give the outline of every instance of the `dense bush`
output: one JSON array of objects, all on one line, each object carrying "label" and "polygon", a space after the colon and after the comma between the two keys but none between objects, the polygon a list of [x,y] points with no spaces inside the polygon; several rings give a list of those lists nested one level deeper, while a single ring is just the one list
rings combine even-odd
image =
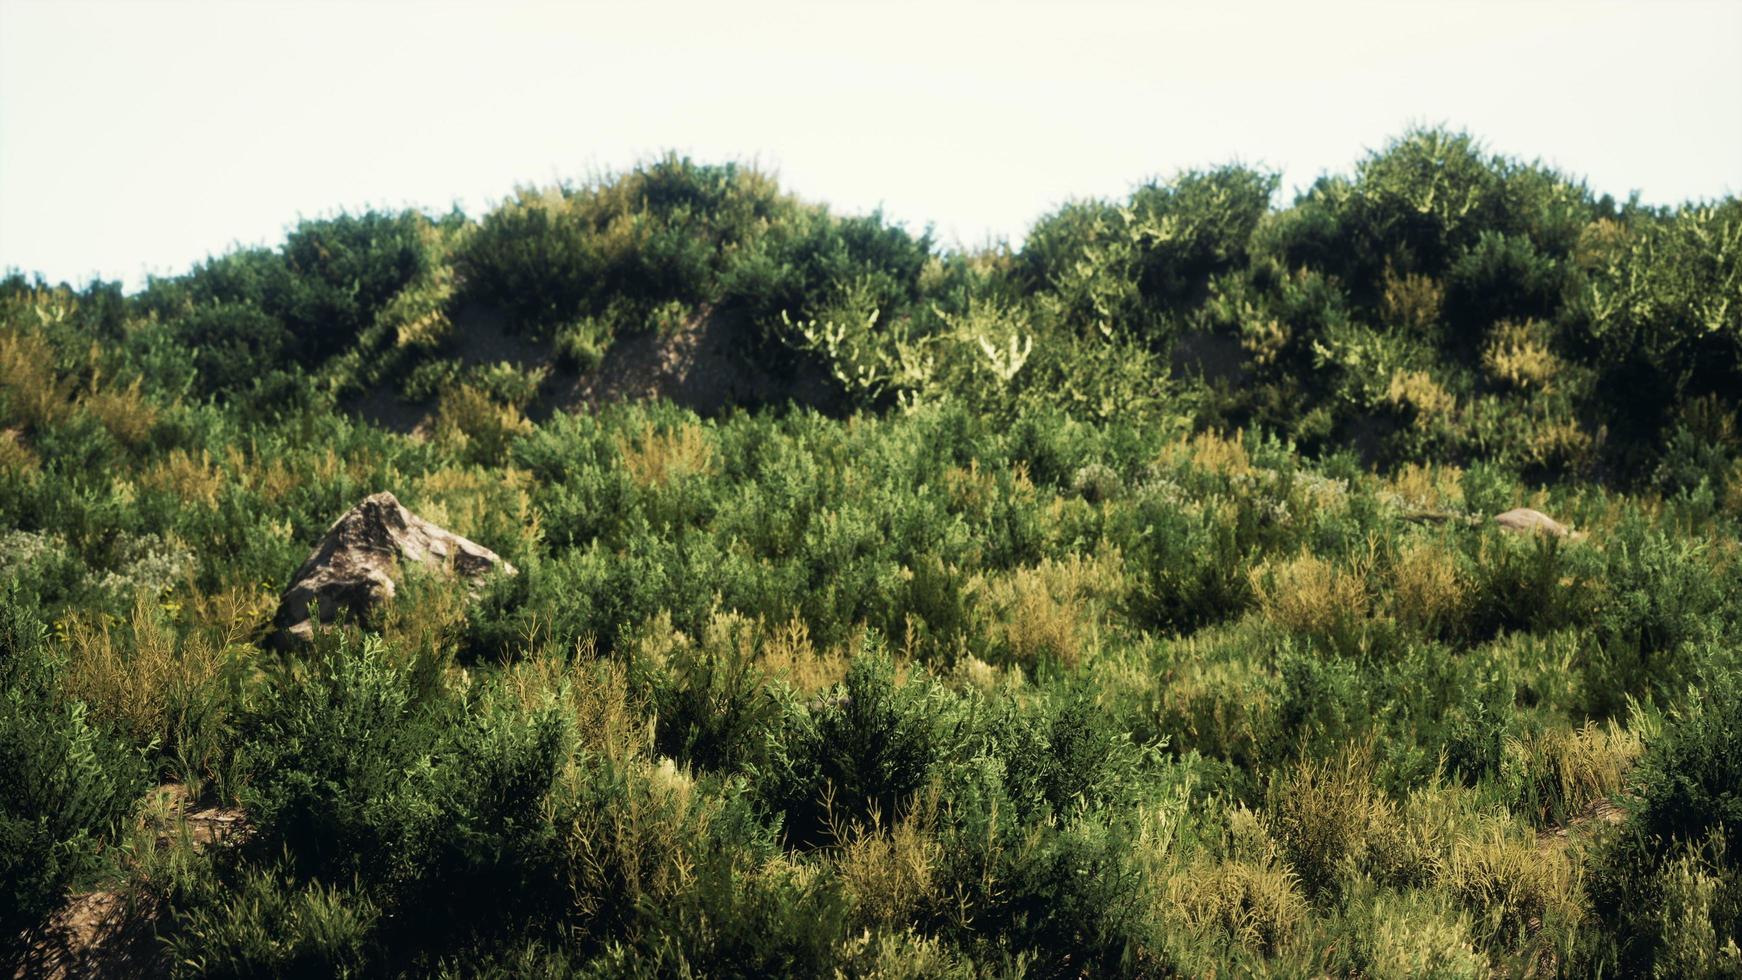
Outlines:
[{"label": "dense bush", "polygon": [[45,642],[43,625],[10,586],[0,597],[0,782],[0,928],[9,946],[23,930],[40,928],[61,903],[68,888],[85,882],[100,866],[115,843],[121,820],[134,809],[146,785],[143,761],[134,749],[90,719],[87,704],[65,698],[60,689],[60,665]]},{"label": "dense bush", "polygon": [[[1043,217],[1022,247],[950,252],[878,215],[841,216],[783,193],[765,173],[669,157],[553,190],[526,189],[481,216],[368,213],[303,221],[280,247],[236,250],[128,297],[115,286],[0,280],[0,865],[6,938],[42,927],[76,890],[113,892],[153,965],[183,975],[1690,975],[1734,973],[1742,881],[1736,863],[1742,465],[1738,458],[1735,201],[1657,210],[1598,198],[1564,174],[1490,154],[1464,133],[1412,131],[1280,206],[1274,176],[1237,166],[1185,173]],[[518,567],[479,586],[412,575],[383,614],[285,654],[263,649],[279,589],[338,514],[380,490]],[[1574,534],[1511,534],[1488,519],[1518,506],[1553,514]],[[246,828],[212,843],[214,819]]]}]

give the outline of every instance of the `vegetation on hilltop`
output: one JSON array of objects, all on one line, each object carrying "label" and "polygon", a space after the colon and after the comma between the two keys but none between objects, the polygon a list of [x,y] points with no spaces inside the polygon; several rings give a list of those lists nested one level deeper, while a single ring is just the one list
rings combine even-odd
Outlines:
[{"label": "vegetation on hilltop", "polygon": [[[1043,217],[1020,249],[948,252],[875,214],[847,219],[787,194],[757,171],[667,158],[584,185],[521,191],[485,216],[367,213],[302,222],[279,248],[235,251],[127,296],[115,285],[52,286],[14,274],[0,288],[0,927],[39,958],[72,893],[114,892],[131,928],[129,969],[191,975],[1297,975],[1735,975],[1742,972],[1742,769],[1742,206],[1733,198],[1666,209],[1612,201],[1545,167],[1489,155],[1464,133],[1413,131],[1278,209],[1275,176],[1236,166],[1190,173]],[[333,518],[377,490],[521,568],[472,597],[461,584],[412,576],[373,632],[346,625],[298,654],[260,648],[280,588]],[[648,401],[595,405],[580,394],[636,352],[764,378],[704,405],[691,386]],[[1585,536],[1510,535],[1480,519],[1516,505],[1549,511]],[[248,832],[212,845],[189,830],[194,807],[240,807]]]}]

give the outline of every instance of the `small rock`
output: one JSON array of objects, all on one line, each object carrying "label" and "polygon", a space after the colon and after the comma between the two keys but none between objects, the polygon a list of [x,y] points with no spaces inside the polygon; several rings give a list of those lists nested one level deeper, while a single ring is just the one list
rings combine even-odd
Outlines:
[{"label": "small rock", "polygon": [[496,569],[512,576],[517,570],[491,550],[445,530],[407,511],[390,492],[371,495],[337,520],[296,573],[282,597],[268,645],[279,650],[308,645],[314,633],[308,610],[312,602],[320,622],[331,622],[342,612],[366,622],[381,604],[395,596],[395,573],[408,564],[456,575],[475,583]]},{"label": "small rock", "polygon": [[1566,537],[1571,533],[1569,528],[1541,512],[1528,508],[1516,508],[1497,515],[1492,519],[1501,529],[1517,533],[1528,533],[1537,532],[1550,534],[1559,537]]}]

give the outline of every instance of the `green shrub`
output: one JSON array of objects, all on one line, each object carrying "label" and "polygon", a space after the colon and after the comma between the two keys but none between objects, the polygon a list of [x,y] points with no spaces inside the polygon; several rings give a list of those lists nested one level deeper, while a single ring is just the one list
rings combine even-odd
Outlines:
[{"label": "green shrub", "polygon": [[49,914],[58,909],[69,888],[90,878],[111,855],[120,822],[130,814],[146,788],[146,766],[136,750],[90,720],[84,703],[65,699],[59,688],[61,664],[45,643],[43,627],[11,587],[0,595],[0,933],[9,945],[23,930],[39,928]]},{"label": "green shrub", "polygon": [[390,665],[372,638],[357,647],[343,640],[328,645],[304,677],[288,677],[269,691],[245,723],[253,779],[243,794],[258,828],[249,846],[256,854],[286,854],[298,876],[357,881],[386,914],[381,941],[392,957],[411,958],[470,940],[493,941],[546,926],[560,914],[557,841],[544,807],[568,751],[569,725],[555,704],[529,713],[497,692],[486,692],[476,702],[418,701],[412,672]]},{"label": "green shrub", "polygon": [[1660,841],[1697,841],[1710,831],[1742,827],[1742,684],[1732,669],[1717,668],[1706,673],[1684,709],[1666,727],[1659,739],[1649,746],[1634,776],[1641,802],[1640,831]]},{"label": "green shrub", "polygon": [[655,749],[662,755],[700,769],[729,771],[761,759],[764,739],[779,720],[781,707],[752,658],[762,642],[757,625],[739,617],[717,617],[707,628],[699,645],[682,636],[669,654],[642,666],[651,676],[652,695],[650,699],[656,711]]},{"label": "green shrub", "polygon": [[828,840],[833,828],[869,819],[873,812],[898,821],[916,793],[930,780],[940,752],[942,718],[937,715],[947,695],[919,677],[897,686],[892,662],[873,648],[859,655],[850,666],[845,682],[816,700],[813,708],[791,718],[764,779],[766,798],[772,810],[783,815],[786,838],[793,846],[814,845]]},{"label": "green shrub", "polygon": [[166,952],[175,975],[206,977],[309,976],[349,977],[367,975],[371,961],[370,938],[381,914],[365,894],[309,883],[300,886],[271,869],[243,870],[239,881],[226,888],[213,881],[202,894],[177,914]]}]

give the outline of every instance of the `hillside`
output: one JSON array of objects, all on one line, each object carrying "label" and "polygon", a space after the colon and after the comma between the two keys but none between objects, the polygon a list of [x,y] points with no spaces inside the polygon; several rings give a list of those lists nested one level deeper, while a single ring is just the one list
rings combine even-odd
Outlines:
[{"label": "hillside", "polygon": [[[1732,198],[1659,209],[1594,196],[1576,177],[1486,153],[1465,133],[1412,131],[1279,207],[1274,175],[1236,166],[1187,173],[1043,216],[1020,247],[956,252],[879,216],[838,217],[748,168],[667,157],[587,184],[522,190],[482,216],[374,212],[302,221],[279,247],[233,251],[128,296],[117,285],[55,286],[14,273],[0,285],[0,922],[25,974],[602,976],[1735,975],[1742,938],[1742,674],[1742,205]],[[303,644],[279,641],[280,594],[318,558],[356,545],[382,566],[368,593]],[[369,499],[374,520],[420,528],[411,547],[345,515]]]}]

